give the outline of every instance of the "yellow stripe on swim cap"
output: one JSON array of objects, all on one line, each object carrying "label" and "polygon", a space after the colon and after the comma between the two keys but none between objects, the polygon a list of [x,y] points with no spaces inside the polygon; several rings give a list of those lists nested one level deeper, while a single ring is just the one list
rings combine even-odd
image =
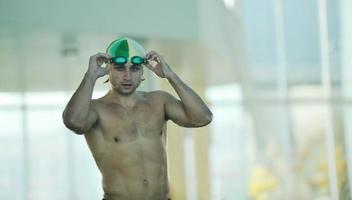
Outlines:
[{"label": "yellow stripe on swim cap", "polygon": [[143,47],[137,42],[129,38],[126,37],[120,38],[112,42],[108,47],[106,51],[109,56],[114,57],[122,56],[128,58],[129,61],[132,58],[130,57],[136,56],[145,57],[146,53]]}]

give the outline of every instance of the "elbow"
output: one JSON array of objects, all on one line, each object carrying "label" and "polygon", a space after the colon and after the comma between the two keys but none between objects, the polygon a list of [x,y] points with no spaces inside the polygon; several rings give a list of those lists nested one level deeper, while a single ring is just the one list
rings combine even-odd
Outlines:
[{"label": "elbow", "polygon": [[63,122],[66,127],[70,129],[71,129],[76,127],[77,129],[77,125],[75,121],[71,118],[63,118]]},{"label": "elbow", "polygon": [[209,112],[208,117],[209,122],[207,123],[210,123],[213,119],[213,114],[210,110]]},{"label": "elbow", "polygon": [[213,118],[213,115],[211,111],[209,111],[208,114],[205,115],[204,123],[203,126],[205,126],[211,123]]},{"label": "elbow", "polygon": [[62,114],[62,118],[64,125],[69,129],[73,129],[71,128],[75,127],[75,123],[76,123],[73,117],[69,116],[66,110],[64,110],[64,112]]},{"label": "elbow", "polygon": [[84,130],[83,130],[84,128],[78,124],[81,124],[79,123],[73,118],[72,118],[65,116],[65,112],[64,111],[63,118],[63,122],[66,128],[70,129],[70,130],[79,135],[83,134]]},{"label": "elbow", "polygon": [[202,119],[198,121],[198,123],[194,125],[197,127],[202,127],[206,126],[211,123],[212,119],[213,119],[213,115],[211,111],[210,110],[207,114],[203,115]]},{"label": "elbow", "polygon": [[73,120],[64,119],[63,121],[66,128],[67,128],[75,133],[75,134],[82,135],[84,131],[83,131],[82,127],[78,126]]}]

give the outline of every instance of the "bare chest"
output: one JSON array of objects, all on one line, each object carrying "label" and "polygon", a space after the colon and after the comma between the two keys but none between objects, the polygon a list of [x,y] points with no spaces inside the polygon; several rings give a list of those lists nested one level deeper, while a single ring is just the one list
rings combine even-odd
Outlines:
[{"label": "bare chest", "polygon": [[99,120],[99,126],[103,135],[105,139],[116,142],[121,143],[127,143],[132,142],[139,138],[144,139],[153,139],[160,138],[162,134],[164,123],[165,123],[163,107],[150,103],[140,103],[130,108],[126,108],[119,105],[113,104],[108,104],[103,106],[98,110]]}]

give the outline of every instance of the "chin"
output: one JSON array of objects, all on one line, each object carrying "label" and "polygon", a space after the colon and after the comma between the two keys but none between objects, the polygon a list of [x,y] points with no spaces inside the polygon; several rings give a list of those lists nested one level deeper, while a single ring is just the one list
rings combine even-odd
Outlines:
[{"label": "chin", "polygon": [[134,89],[126,91],[119,89],[118,92],[122,95],[128,96],[129,95],[133,94],[136,90],[136,88],[134,88]]}]

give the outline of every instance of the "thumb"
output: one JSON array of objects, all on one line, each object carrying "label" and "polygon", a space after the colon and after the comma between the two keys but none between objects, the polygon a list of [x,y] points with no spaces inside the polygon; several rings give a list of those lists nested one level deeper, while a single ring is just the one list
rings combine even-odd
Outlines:
[{"label": "thumb", "polygon": [[148,63],[145,63],[142,65],[153,71],[153,69],[154,67]]}]

